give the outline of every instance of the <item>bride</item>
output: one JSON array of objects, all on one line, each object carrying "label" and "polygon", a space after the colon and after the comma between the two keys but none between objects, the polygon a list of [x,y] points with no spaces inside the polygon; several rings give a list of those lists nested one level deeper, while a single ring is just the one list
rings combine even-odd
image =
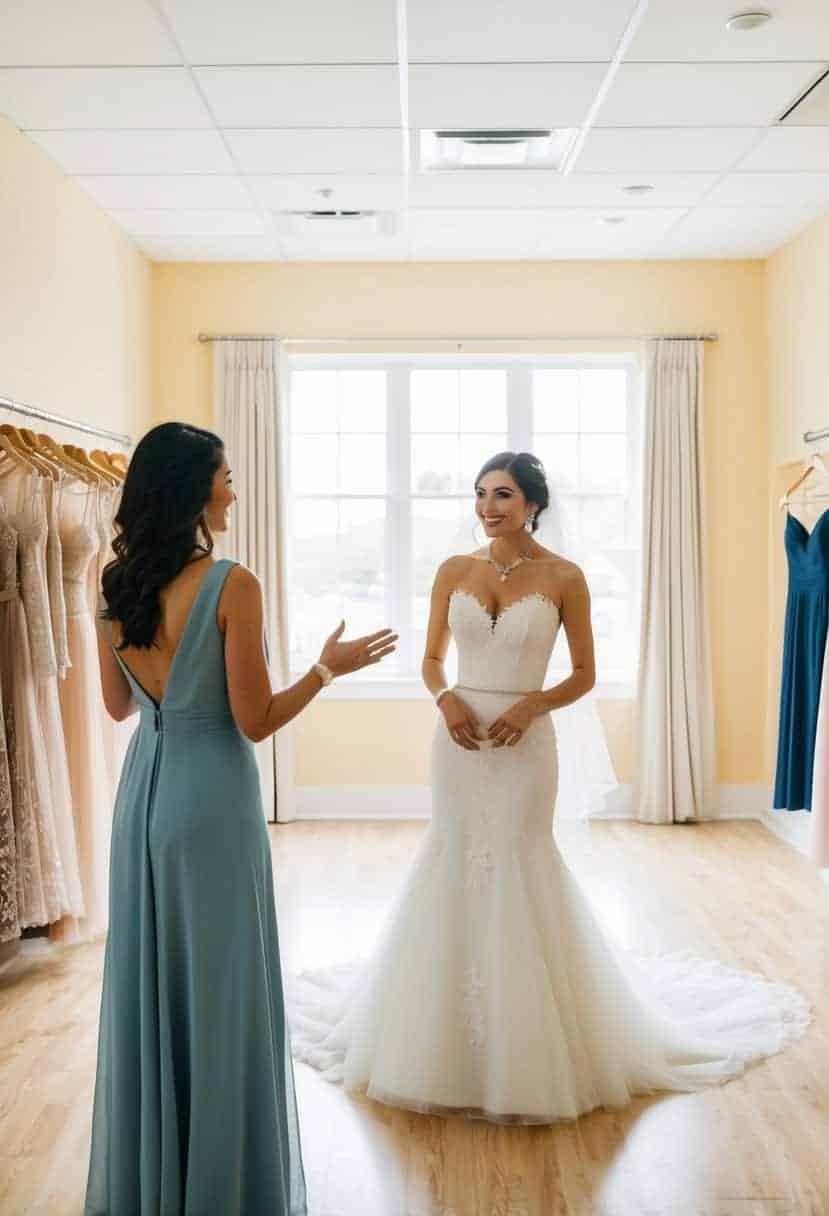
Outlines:
[{"label": "bride", "polygon": [[[555,845],[552,827],[558,780],[556,733],[551,712],[581,698],[595,683],[589,592],[581,568],[539,545],[533,537],[550,497],[542,464],[528,453],[502,452],[487,462],[475,480],[475,509],[490,541],[487,549],[444,561],[435,577],[422,673],[440,711],[432,748],[432,819],[371,957],[285,977],[293,1055],[354,1093],[411,1110],[521,1124],[542,1124],[576,1117],[598,1106],[623,1107],[634,1094],[662,1090],[688,1091],[734,1078],[751,1061],[773,1054],[807,1031],[810,1004],[795,988],[681,953],[634,957],[621,949],[600,925]],[[573,673],[546,690],[542,685],[560,626],[564,625]],[[447,688],[443,665],[451,636],[458,650],[458,682]]]}]

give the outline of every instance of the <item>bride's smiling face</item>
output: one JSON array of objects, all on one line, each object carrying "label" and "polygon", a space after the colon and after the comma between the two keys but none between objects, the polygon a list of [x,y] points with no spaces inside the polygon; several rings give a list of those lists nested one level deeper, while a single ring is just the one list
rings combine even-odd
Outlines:
[{"label": "bride's smiling face", "polygon": [[476,498],[476,514],[482,522],[487,536],[493,538],[522,530],[528,517],[533,513],[534,505],[528,503],[521,489],[509,473],[502,470],[492,470],[481,477],[475,486]]},{"label": "bride's smiling face", "polygon": [[226,532],[229,526],[229,509],[236,500],[236,496],[232,488],[232,473],[224,457],[220,466],[215,473],[211,488],[211,495],[204,509],[205,520],[211,533]]}]

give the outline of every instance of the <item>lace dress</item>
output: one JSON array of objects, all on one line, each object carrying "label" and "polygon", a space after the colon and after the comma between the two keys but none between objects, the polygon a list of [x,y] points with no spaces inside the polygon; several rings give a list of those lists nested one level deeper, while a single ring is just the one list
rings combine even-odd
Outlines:
[{"label": "lace dress", "polygon": [[61,498],[60,532],[69,650],[72,664],[59,688],[66,742],[85,912],[83,919],[63,926],[52,935],[63,940],[91,940],[106,932],[108,916],[108,873],[112,795],[105,755],[102,702],[96,639],[90,599],[90,568],[98,552],[99,541],[95,517],[95,489],[80,482],[68,481]]},{"label": "lace dress", "polygon": [[[527,1124],[574,1118],[598,1106],[624,1107],[635,1093],[691,1090],[737,1077],[749,1062],[775,1053],[805,1033],[810,1021],[809,1003],[798,989],[681,952],[644,957],[627,954],[602,927],[555,844],[552,828],[559,762],[552,714],[536,717],[516,746],[465,750],[453,742],[439,716],[432,749],[432,820],[372,957],[285,977],[293,1053],[351,1091],[411,1110]],[[542,687],[560,621],[556,603],[536,592],[509,604],[495,619],[474,595],[457,589],[449,601],[449,624],[459,652],[458,694],[474,709],[484,730],[524,694]]]},{"label": "lace dress", "polygon": [[[9,477],[2,490],[22,504],[18,512],[9,512],[5,498],[0,498],[0,514],[4,523],[3,570],[3,590],[9,594],[19,586],[19,592],[0,602],[0,666],[15,836],[18,917],[20,928],[47,925],[71,910],[61,856],[47,757],[48,742],[42,729],[35,674],[43,672],[43,649],[38,652],[36,668],[31,646],[45,644],[45,635],[34,618],[30,628],[24,588],[33,591],[32,565],[38,544],[39,525],[26,506],[26,493],[34,491],[33,477],[17,473],[19,488]],[[19,585],[17,571],[18,553],[20,572]],[[37,611],[37,594],[32,603]]]},{"label": "lace dress", "polygon": [[[16,851],[11,782],[8,760],[5,723],[3,711],[4,700],[2,690],[4,668],[0,666],[0,942],[14,940],[21,934],[18,913]],[[0,514],[0,620],[3,615],[7,603],[18,596],[16,570],[16,536]]]}]

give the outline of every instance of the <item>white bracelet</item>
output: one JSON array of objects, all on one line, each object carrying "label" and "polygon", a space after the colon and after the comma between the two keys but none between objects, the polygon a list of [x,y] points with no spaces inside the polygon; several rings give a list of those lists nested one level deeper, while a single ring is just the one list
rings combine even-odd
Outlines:
[{"label": "white bracelet", "polygon": [[434,697],[435,704],[439,705],[442,697],[452,690],[447,686],[440,690]]}]

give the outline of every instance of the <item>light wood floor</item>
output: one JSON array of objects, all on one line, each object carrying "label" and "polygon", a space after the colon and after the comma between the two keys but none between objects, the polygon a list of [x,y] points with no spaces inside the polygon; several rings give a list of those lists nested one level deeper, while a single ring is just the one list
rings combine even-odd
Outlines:
[{"label": "light wood floor", "polygon": [[[312,1216],[829,1216],[829,891],[808,862],[754,821],[733,821],[699,826],[656,827],[627,823],[562,824],[557,830],[558,844],[601,919],[626,946],[644,949],[689,949],[799,985],[815,1005],[815,1022],[803,1041],[724,1086],[703,1091],[638,1099],[622,1112],[595,1111],[575,1123],[523,1128],[413,1114],[347,1095],[303,1064],[296,1066],[305,1165]],[[0,1213],[4,1216],[80,1216],[86,1172],[103,948],[98,945],[13,963],[0,974]],[[426,824],[421,822],[302,822],[271,829],[283,967],[292,970],[369,952]]]}]

